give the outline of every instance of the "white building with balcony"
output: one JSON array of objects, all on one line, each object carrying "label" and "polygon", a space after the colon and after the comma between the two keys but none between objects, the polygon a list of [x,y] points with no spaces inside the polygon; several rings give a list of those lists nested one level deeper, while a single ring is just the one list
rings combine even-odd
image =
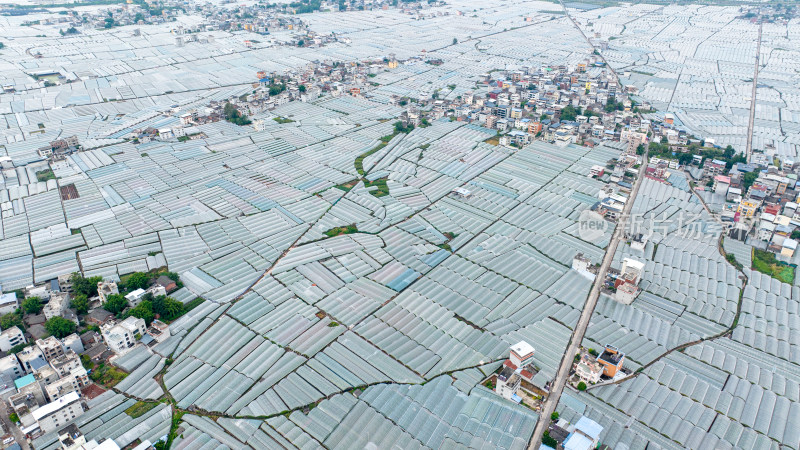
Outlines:
[{"label": "white building with balcony", "polygon": [[101,327],[101,333],[108,347],[117,355],[127,353],[146,332],[145,320],[131,316],[118,323],[109,323]]}]

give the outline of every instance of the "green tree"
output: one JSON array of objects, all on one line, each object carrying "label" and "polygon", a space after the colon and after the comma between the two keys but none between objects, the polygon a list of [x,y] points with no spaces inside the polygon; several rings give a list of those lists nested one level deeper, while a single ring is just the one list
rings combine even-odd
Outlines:
[{"label": "green tree", "polygon": [[144,320],[148,326],[154,320],[154,314],[151,302],[146,300],[140,303],[135,307],[129,310],[127,315],[139,318]]},{"label": "green tree", "polygon": [[679,164],[683,165],[687,165],[691,163],[693,159],[693,155],[689,153],[683,153],[679,156],[678,161],[679,159]]},{"label": "green tree", "polygon": [[654,156],[664,156],[672,153],[668,144],[661,143],[655,142],[651,142],[648,147],[650,154]]},{"label": "green tree", "polygon": [[63,338],[75,332],[76,326],[74,322],[65,318],[56,316],[45,322],[45,328],[48,333],[58,338]]},{"label": "green tree", "polygon": [[545,431],[542,438],[542,444],[548,446],[552,448],[557,448],[558,446],[558,441],[554,438],[549,435],[549,431]]},{"label": "green tree", "polygon": [[21,343],[14,346],[10,349],[8,353],[10,354],[14,354],[18,353],[27,347],[33,345],[33,344],[29,342],[30,343]]},{"label": "green tree", "polygon": [[739,154],[732,157],[726,161],[726,169],[729,170],[736,164],[739,163],[747,163],[747,159],[746,158],[743,154]]},{"label": "green tree", "polygon": [[10,328],[16,326],[24,330],[24,325],[22,319],[19,314],[13,313],[3,315],[0,319],[0,329],[5,330]]},{"label": "green tree", "polygon": [[16,413],[12,413],[9,416],[9,418],[13,424],[19,422],[19,418],[17,414]]},{"label": "green tree", "polygon": [[117,315],[123,311],[128,305],[128,301],[123,295],[119,294],[112,294],[107,296],[107,300],[103,306],[105,309],[113,314]]},{"label": "green tree", "polygon": [[141,289],[145,289],[150,286],[151,278],[150,274],[141,272],[136,272],[131,274],[130,274],[125,283],[125,287],[130,290]]},{"label": "green tree", "polygon": [[170,297],[162,296],[157,296],[152,301],[152,311],[161,318],[168,321],[173,320],[183,314],[184,310],[184,305],[180,302]]},{"label": "green tree", "polygon": [[755,181],[758,177],[758,173],[754,171],[753,172],[749,172],[744,174],[743,178],[743,182],[744,190],[746,191],[753,185]]},{"label": "green tree", "polygon": [[75,309],[78,314],[87,314],[89,306],[88,298],[84,294],[79,294],[71,299],[70,303],[71,307]]},{"label": "green tree", "polygon": [[82,294],[91,297],[97,295],[97,284],[102,281],[102,277],[98,276],[88,278],[84,278],[80,273],[76,272],[72,274],[70,279],[73,289],[76,294]]},{"label": "green tree", "polygon": [[394,129],[395,133],[407,133],[411,132],[414,128],[414,125],[410,124],[404,126],[402,121],[399,121],[394,123]]},{"label": "green tree", "polygon": [[142,13],[140,12],[141,13],[137,13],[134,18],[134,23],[138,23],[139,21],[143,21],[144,19],[144,17]]},{"label": "green tree", "polygon": [[730,145],[728,145],[725,149],[723,153],[723,157],[726,158],[731,158],[733,157],[735,153],[735,149]]},{"label": "green tree", "polygon": [[167,277],[176,282],[178,282],[180,278],[179,274],[175,272],[163,272],[163,275],[167,276]]},{"label": "green tree", "polygon": [[580,391],[585,391],[587,388],[587,386],[585,382],[582,381],[578,383],[577,388]]},{"label": "green tree", "polygon": [[28,314],[37,314],[42,311],[43,306],[39,297],[28,297],[21,303],[21,307],[24,312]]},{"label": "green tree", "polygon": [[247,117],[243,115],[237,110],[235,106],[230,103],[226,103],[224,107],[224,113],[226,120],[237,125],[241,126],[250,124],[251,122]]},{"label": "green tree", "polygon": [[298,88],[299,92],[304,93],[306,92],[306,86],[301,84]]},{"label": "green tree", "polygon": [[551,420],[553,421],[557,421],[559,418],[559,413],[557,412],[553,412],[551,415]]},{"label": "green tree", "polygon": [[277,84],[270,84],[269,89],[269,95],[272,96],[277,95],[284,91],[286,88],[285,84],[281,83]]},{"label": "green tree", "polygon": [[576,109],[571,105],[568,105],[562,109],[561,112],[561,120],[566,121],[573,121],[576,119],[577,113]]}]

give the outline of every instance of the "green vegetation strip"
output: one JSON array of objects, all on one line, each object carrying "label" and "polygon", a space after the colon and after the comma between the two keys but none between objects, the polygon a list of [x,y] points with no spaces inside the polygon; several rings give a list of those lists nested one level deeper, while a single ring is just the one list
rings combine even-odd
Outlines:
[{"label": "green vegetation strip", "polygon": [[[367,157],[375,153],[385,147],[388,143],[388,141],[384,141],[378,145],[374,148],[362,154],[356,158],[354,163],[357,171],[362,178],[365,174],[363,168],[363,160]],[[382,138],[382,140],[386,137]]]},{"label": "green vegetation strip", "polygon": [[389,189],[387,183],[387,178],[383,177],[370,182],[365,180],[365,187],[369,188],[370,187],[377,187],[377,189],[369,192],[376,197],[380,197],[385,196],[389,194]]},{"label": "green vegetation strip", "polygon": [[334,186],[338,189],[348,192],[357,184],[359,180],[355,179],[345,183]]},{"label": "green vegetation strip", "polygon": [[42,182],[44,182],[52,179],[56,179],[56,177],[54,173],[51,169],[47,169],[42,171],[36,172],[37,181]]},{"label": "green vegetation strip", "polygon": [[335,227],[325,232],[326,236],[332,237],[341,235],[357,233],[358,229],[355,224],[351,224],[343,227]]},{"label": "green vegetation strip", "polygon": [[108,388],[112,387],[124,379],[128,374],[110,365],[103,363],[97,365],[92,361],[85,354],[80,357],[85,369],[90,372],[90,379],[96,383]]},{"label": "green vegetation strip", "polygon": [[134,419],[140,417],[155,407],[160,403],[156,402],[149,402],[137,401],[135,404],[125,410],[125,413]]},{"label": "green vegetation strip", "polygon": [[185,310],[186,312],[190,311],[195,308],[201,304],[206,300],[202,297],[198,297],[185,304]]},{"label": "green vegetation strip", "polygon": [[774,254],[765,250],[754,249],[752,259],[753,269],[768,275],[784,283],[793,284],[795,276],[795,266],[787,264],[777,260]]}]

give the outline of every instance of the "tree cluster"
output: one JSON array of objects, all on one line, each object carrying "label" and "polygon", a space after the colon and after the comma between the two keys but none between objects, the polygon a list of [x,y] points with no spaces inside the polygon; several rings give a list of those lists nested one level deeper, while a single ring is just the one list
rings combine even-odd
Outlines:
[{"label": "tree cluster", "polygon": [[76,313],[81,315],[87,313],[89,308],[89,304],[87,296],[83,294],[76,294],[70,301],[70,306],[76,310]]},{"label": "tree cluster", "polygon": [[622,102],[618,102],[613,99],[609,99],[604,109],[607,112],[620,111],[624,110],[624,105]]},{"label": "tree cluster", "polygon": [[149,325],[157,317],[162,320],[169,321],[173,320],[183,314],[184,310],[184,305],[171,297],[161,296],[157,296],[151,299],[144,300],[135,307],[129,310],[127,315],[137,317],[142,319]]},{"label": "tree cluster", "polygon": [[149,287],[151,283],[152,277],[149,273],[139,272],[134,272],[128,276],[124,283],[124,287],[126,290],[145,289]]},{"label": "tree cluster", "polygon": [[758,172],[752,171],[754,172],[749,172],[744,174],[743,177],[743,181],[742,181],[745,192],[746,191],[753,185],[755,181],[758,177]]},{"label": "tree cluster", "polygon": [[27,314],[37,314],[41,312],[43,308],[40,298],[35,296],[33,297],[29,297],[22,301],[21,306],[22,310]]},{"label": "tree cluster", "polygon": [[123,295],[119,294],[112,294],[107,296],[106,302],[104,303],[103,308],[112,314],[117,315],[121,313],[124,309],[128,307],[128,301]]},{"label": "tree cluster", "polygon": [[235,106],[230,103],[226,103],[224,107],[224,111],[225,119],[230,122],[240,126],[248,125],[252,123],[249,118],[238,111]]},{"label": "tree cluster", "polygon": [[19,327],[22,330],[24,330],[24,324],[21,315],[18,312],[6,314],[0,317],[0,329],[5,330],[15,326]]},{"label": "tree cluster", "polygon": [[407,125],[403,125],[403,122],[399,121],[394,124],[394,129],[395,133],[407,133],[411,132],[414,128],[414,125],[410,124],[410,123]]},{"label": "tree cluster", "polygon": [[312,0],[308,1],[290,3],[290,7],[295,9],[296,14],[309,13],[316,11],[319,11],[321,7],[321,0]]},{"label": "tree cluster", "polygon": [[560,119],[563,121],[575,121],[576,117],[580,114],[580,111],[575,109],[572,105],[568,105],[562,109],[560,115]]},{"label": "tree cluster", "polygon": [[45,329],[49,334],[58,338],[63,338],[75,332],[76,328],[76,324],[70,320],[57,316],[50,319],[45,322]]},{"label": "tree cluster", "polygon": [[89,297],[97,296],[97,284],[102,281],[102,277],[98,276],[87,278],[85,278],[76,272],[72,274],[71,279],[73,290],[76,294],[81,294]]},{"label": "tree cluster", "polygon": [[268,91],[270,96],[274,96],[279,94],[284,91],[285,91],[286,87],[287,86],[283,83],[274,83],[269,85]]}]

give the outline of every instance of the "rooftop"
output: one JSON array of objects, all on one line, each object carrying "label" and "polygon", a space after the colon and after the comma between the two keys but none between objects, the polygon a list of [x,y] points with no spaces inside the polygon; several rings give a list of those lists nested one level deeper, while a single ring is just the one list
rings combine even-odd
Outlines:
[{"label": "rooftop", "polygon": [[584,416],[575,424],[575,428],[587,436],[593,439],[599,439],[600,434],[603,430],[602,426],[596,422]]},{"label": "rooftop", "polygon": [[534,353],[534,349],[531,345],[524,341],[522,341],[510,347],[512,351],[521,357],[524,358]]},{"label": "rooftop", "polygon": [[36,380],[33,374],[31,373],[19,378],[15,380],[14,379],[14,384],[17,390],[19,390],[24,387],[30,384],[35,382]]},{"label": "rooftop", "polygon": [[600,361],[604,361],[609,363],[613,365],[616,365],[624,358],[625,354],[613,349],[606,348],[600,355],[597,359]]},{"label": "rooftop", "polygon": [[78,392],[71,392],[52,402],[40,407],[32,412],[34,419],[38,421],[47,416],[57,411],[66,406],[79,400],[80,396]]}]

